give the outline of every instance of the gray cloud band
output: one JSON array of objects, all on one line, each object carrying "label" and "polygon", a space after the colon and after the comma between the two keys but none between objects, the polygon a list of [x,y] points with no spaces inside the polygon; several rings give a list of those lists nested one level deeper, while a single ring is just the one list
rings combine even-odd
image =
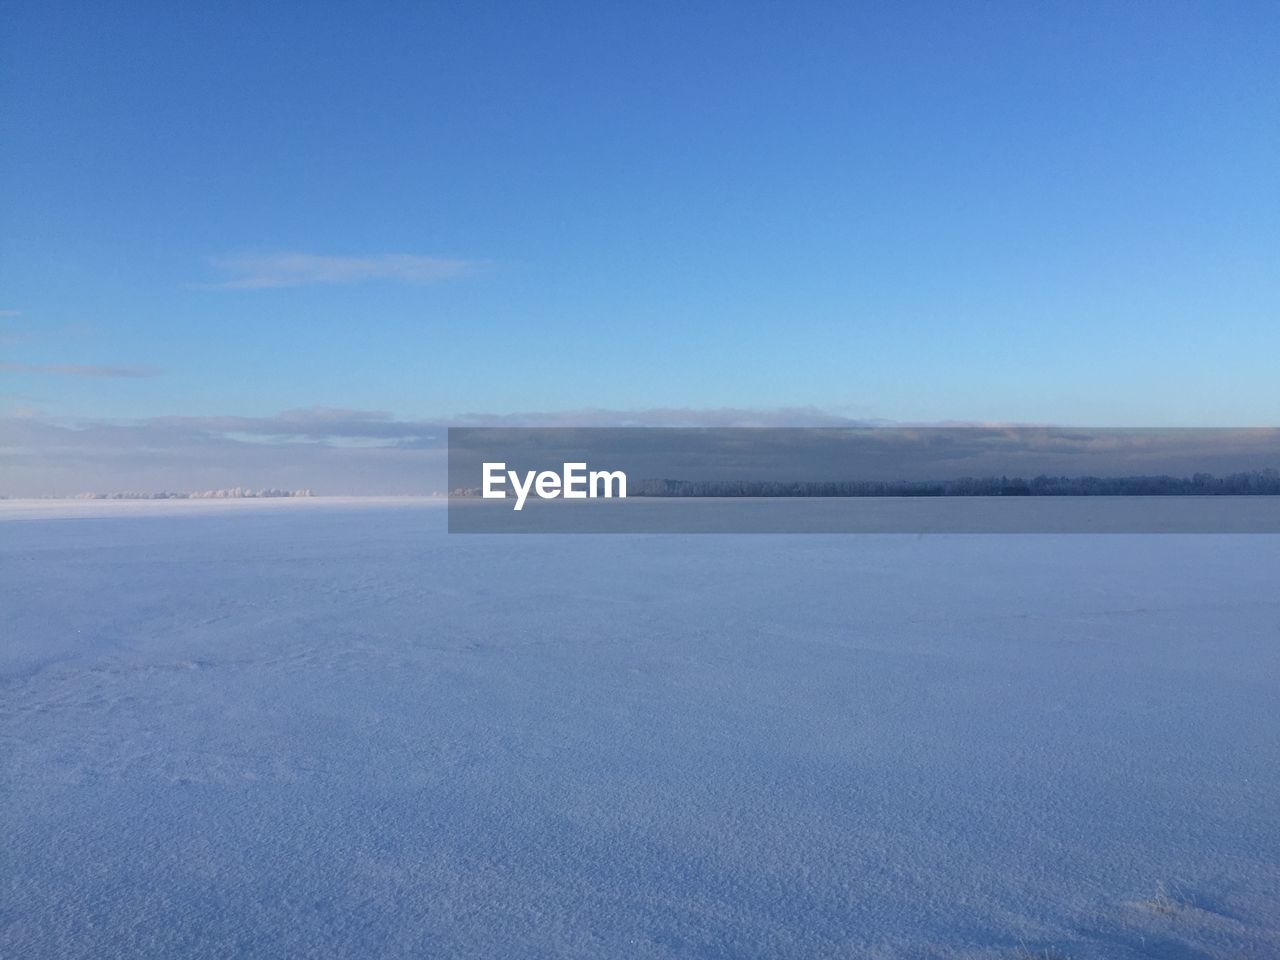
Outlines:
[{"label": "gray cloud band", "polygon": [[[626,425],[610,443],[633,459],[651,449],[650,465],[639,461],[637,478],[712,479],[767,477],[770,465],[787,464],[790,479],[850,478],[826,455],[824,430],[865,427],[865,422],[809,408],[765,410],[667,408],[631,411],[597,409],[500,415],[466,414],[445,419],[400,419],[387,412],[320,407],[286,411],[272,416],[177,416],[115,421],[96,419],[54,420],[33,411],[0,419],[0,496],[40,496],[128,490],[186,491],[233,486],[303,488],[331,494],[428,494],[479,482],[451,483],[444,468],[448,428],[561,428],[580,438],[589,430]],[[1118,474],[1169,473],[1185,477],[1202,470],[1218,474],[1270,467],[1274,430],[1076,430],[987,426],[940,433],[934,428],[863,429],[841,447],[846,453],[873,441],[880,452],[865,456],[884,479],[915,477],[947,479],[1000,472],[1030,478],[1041,472]],[[696,443],[674,460],[653,443],[663,434],[633,428],[649,425],[707,428],[792,426],[823,429],[778,432],[767,446],[739,443],[725,448],[738,456],[714,461],[742,469],[709,477],[699,469],[709,462]]]}]

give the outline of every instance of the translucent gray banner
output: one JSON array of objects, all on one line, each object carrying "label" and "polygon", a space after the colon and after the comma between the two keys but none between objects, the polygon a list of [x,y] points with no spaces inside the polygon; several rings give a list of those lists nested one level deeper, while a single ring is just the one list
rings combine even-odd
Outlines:
[{"label": "translucent gray banner", "polygon": [[1280,523],[1280,430],[1265,428],[1232,429],[977,427],[939,428],[840,427],[836,428],[451,428],[449,432],[449,530],[464,533],[1277,533]]}]

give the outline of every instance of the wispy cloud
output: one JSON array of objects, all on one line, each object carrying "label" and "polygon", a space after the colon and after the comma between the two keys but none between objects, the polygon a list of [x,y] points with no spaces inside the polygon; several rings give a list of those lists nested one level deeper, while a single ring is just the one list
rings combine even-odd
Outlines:
[{"label": "wispy cloud", "polygon": [[21,410],[0,416],[0,495],[21,496],[128,490],[192,490],[236,486],[296,488],[309,487],[325,493],[429,493],[446,488],[444,433],[442,425],[400,420],[378,412],[313,409],[260,417],[171,417],[134,420],[56,419]]},{"label": "wispy cloud", "polygon": [[0,309],[0,319],[9,319],[21,316],[21,311],[14,309]]},{"label": "wispy cloud", "polygon": [[348,256],[326,255],[298,252],[229,255],[212,258],[211,264],[228,277],[210,286],[231,289],[261,289],[384,281],[420,285],[430,284],[459,277],[475,271],[484,265],[485,261],[412,254],[391,254]]},{"label": "wispy cloud", "polygon": [[10,362],[0,362],[0,372],[36,374],[96,378],[145,378],[159,375],[160,371],[154,367],[140,366],[88,365],[74,364],[37,364]]},{"label": "wispy cloud", "polygon": [[150,418],[139,423],[150,428],[182,432],[209,437],[254,438],[273,442],[376,443],[391,445],[407,442],[443,447],[447,428],[441,421],[405,420],[397,419],[387,412],[320,407],[289,410],[269,416],[174,416]]},{"label": "wispy cloud", "polygon": [[854,418],[809,406],[764,409],[758,408],[695,408],[673,407],[620,410],[589,408],[565,411],[500,414],[467,413],[453,419],[453,425],[480,427],[638,427],[815,427],[870,426],[883,421]]}]

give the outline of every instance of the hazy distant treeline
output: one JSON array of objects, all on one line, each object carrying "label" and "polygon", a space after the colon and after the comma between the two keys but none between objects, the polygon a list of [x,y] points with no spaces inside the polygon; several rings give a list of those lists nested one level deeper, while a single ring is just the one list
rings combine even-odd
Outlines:
[{"label": "hazy distant treeline", "polygon": [[1041,475],[1029,480],[1017,477],[964,478],[947,481],[718,481],[644,479],[630,483],[629,496],[664,497],[891,497],[986,496],[1099,496],[1280,495],[1280,471],[1268,469],[1261,471],[1235,473],[1219,477],[1206,473],[1198,473],[1190,477],[1156,476],[1095,477],[1053,477]]},{"label": "hazy distant treeline", "polygon": [[309,497],[313,495],[311,490],[288,490],[272,488],[256,489],[237,487],[224,489],[189,492],[127,492],[105,493],[84,493],[77,495],[76,499],[146,500],[167,499],[225,499]]}]

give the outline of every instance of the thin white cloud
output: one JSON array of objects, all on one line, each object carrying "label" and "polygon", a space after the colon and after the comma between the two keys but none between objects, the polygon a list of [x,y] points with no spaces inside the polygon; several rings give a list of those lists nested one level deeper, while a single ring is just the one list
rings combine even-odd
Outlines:
[{"label": "thin white cloud", "polygon": [[464,413],[452,421],[457,426],[547,427],[796,427],[872,426],[884,421],[853,418],[811,406],[763,409],[759,408],[693,408],[675,407],[622,410],[594,408],[549,412],[526,412],[503,414]]},{"label": "thin white cloud", "polygon": [[9,319],[21,316],[22,311],[14,309],[0,309],[0,319]]},{"label": "thin white cloud", "polygon": [[0,372],[98,378],[144,378],[158,375],[160,371],[156,368],[144,366],[123,366],[67,364],[35,364],[11,362],[0,362]]},{"label": "thin white cloud", "polygon": [[211,286],[232,289],[262,289],[384,281],[420,285],[430,284],[459,277],[472,272],[484,265],[484,261],[411,254],[390,254],[355,256],[340,256],[293,252],[266,254],[245,254],[216,257],[211,260],[214,267],[228,275],[226,279]]}]

